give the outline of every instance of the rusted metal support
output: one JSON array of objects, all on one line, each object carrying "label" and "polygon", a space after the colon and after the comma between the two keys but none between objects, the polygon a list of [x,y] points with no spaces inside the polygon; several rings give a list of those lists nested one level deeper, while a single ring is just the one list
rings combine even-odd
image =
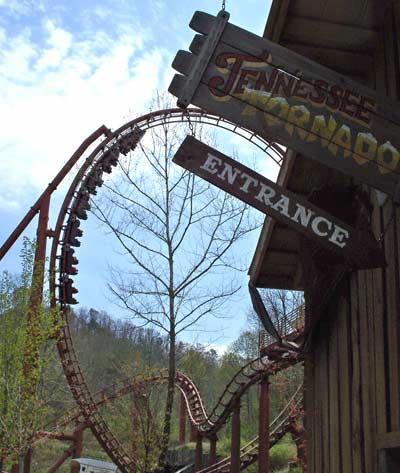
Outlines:
[{"label": "rusted metal support", "polygon": [[32,312],[35,313],[35,312],[42,301],[44,272],[45,268],[46,247],[48,232],[48,223],[50,203],[50,196],[47,196],[42,202],[40,208],[36,244],[35,256],[32,280],[33,284],[30,303]]},{"label": "rusted metal support", "polygon": [[258,465],[258,473],[269,473],[269,379],[266,375],[262,380],[260,384],[259,413],[259,442]]},{"label": "rusted metal support", "polygon": [[231,458],[230,473],[240,473],[240,428],[241,430],[240,421],[240,401],[238,401],[234,407],[232,417],[231,442]]},{"label": "rusted metal support", "polygon": [[216,463],[217,461],[217,444],[218,438],[216,434],[215,434],[211,436],[210,437],[210,465],[212,465]]},{"label": "rusted metal support", "polygon": [[57,471],[60,467],[71,455],[73,451],[74,447],[72,446],[65,450],[64,452],[61,456],[47,471],[47,473],[56,473]]},{"label": "rusted metal support", "polygon": [[73,458],[77,458],[81,457],[83,448],[84,430],[88,427],[86,423],[78,424],[74,431],[74,448],[72,452],[72,456]]},{"label": "rusted metal support", "polygon": [[38,431],[36,435],[36,439],[34,443],[34,446],[37,442],[38,443],[44,439],[58,440],[61,441],[74,441],[74,434],[71,434],[63,432],[58,432]]},{"label": "rusted metal support", "polygon": [[301,467],[304,473],[308,472],[307,471],[307,457],[306,438],[306,434],[303,423],[297,416],[293,416],[291,424],[289,430],[296,445],[297,451],[297,457]]},{"label": "rusted metal support", "polygon": [[195,462],[195,473],[203,468],[203,446],[202,444],[203,438],[198,432],[196,440]]},{"label": "rusted metal support", "polygon": [[59,172],[46,189],[17,226],[6,241],[0,248],[0,261],[19,237],[35,216],[42,208],[43,201],[49,198],[76,163],[87,148],[104,133],[107,137],[111,134],[110,130],[103,125],[93,133],[85,140],[82,143],[68,161]]},{"label": "rusted metal support", "polygon": [[190,442],[195,442],[197,437],[197,433],[195,428],[193,424],[191,422],[190,424]]},{"label": "rusted metal support", "polygon": [[138,421],[138,414],[136,402],[141,402],[137,399],[138,394],[135,389],[130,395],[131,420],[131,432],[132,432],[130,445],[131,449],[131,458],[135,458],[137,454],[137,438],[134,434],[138,429],[139,422]]},{"label": "rusted metal support", "polygon": [[41,324],[39,319],[40,315],[40,307],[42,302],[45,266],[47,235],[50,200],[50,194],[41,203],[37,231],[37,235],[31,289],[27,318],[27,329],[30,336],[27,341],[25,348],[24,361],[24,389],[23,396],[26,401],[35,395],[34,391],[37,384],[36,373],[35,369],[38,365],[39,361],[39,347],[36,342],[40,336],[40,330]]},{"label": "rusted metal support", "polygon": [[184,395],[181,392],[180,401],[180,410],[179,431],[179,443],[180,445],[184,445],[186,441],[186,414],[187,416],[186,409],[186,404]]},{"label": "rusted metal support", "polygon": [[32,452],[33,454],[32,448],[29,448],[25,456],[24,462],[24,466],[23,473],[30,473],[31,469],[32,457]]}]

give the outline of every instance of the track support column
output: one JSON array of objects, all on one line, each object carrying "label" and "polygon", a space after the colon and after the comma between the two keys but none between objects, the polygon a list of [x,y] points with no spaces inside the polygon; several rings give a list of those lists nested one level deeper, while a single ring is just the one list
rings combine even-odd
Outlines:
[{"label": "track support column", "polygon": [[77,458],[81,457],[83,449],[84,434],[84,430],[88,427],[86,423],[82,423],[77,425],[74,431],[74,449],[72,453],[72,458]]},{"label": "track support column", "polygon": [[29,448],[25,456],[24,463],[24,473],[30,473],[31,469],[32,457],[32,448]]},{"label": "track support column", "polygon": [[237,402],[233,410],[232,420],[231,439],[231,460],[230,473],[240,473],[240,406],[240,401]]},{"label": "track support column", "polygon": [[258,473],[269,473],[269,381],[268,376],[265,376],[260,384],[259,413],[259,443],[258,466]]},{"label": "track support column", "polygon": [[195,442],[197,437],[196,430],[193,424],[191,422],[190,425],[190,442]]},{"label": "track support column", "polygon": [[216,463],[217,461],[217,444],[218,438],[216,434],[214,434],[209,438],[210,442],[210,465],[212,465]]},{"label": "track support column", "polygon": [[179,443],[180,445],[184,445],[186,441],[186,407],[185,398],[183,394],[181,392],[180,403],[180,411],[179,432]]},{"label": "track support column", "polygon": [[196,441],[195,462],[195,473],[203,468],[202,462],[203,464],[203,444],[202,446],[203,436],[198,433],[197,432]]}]

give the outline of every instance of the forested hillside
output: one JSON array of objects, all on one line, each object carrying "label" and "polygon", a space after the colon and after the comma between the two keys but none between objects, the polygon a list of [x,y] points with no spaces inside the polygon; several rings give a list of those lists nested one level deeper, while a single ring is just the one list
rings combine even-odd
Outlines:
[{"label": "forested hillside", "polygon": [[[151,376],[168,366],[168,340],[153,329],[137,327],[130,322],[113,318],[104,311],[81,309],[70,315],[69,321],[78,356],[88,382],[93,393],[114,383],[125,383]],[[133,453],[144,462],[155,462],[162,432],[162,417],[166,394],[165,384],[147,384],[134,394],[129,394],[119,400],[106,402],[101,412],[128,452]],[[203,346],[177,343],[177,367],[196,383],[202,395],[207,411],[211,410],[225,386],[240,367],[258,353],[258,332],[250,330],[241,334],[225,353],[219,357],[216,351]],[[50,408],[43,422],[43,430],[54,430],[53,426],[60,423],[60,419],[75,408],[56,354],[54,358],[46,370],[46,400]],[[301,380],[301,367],[297,366],[271,377],[271,419],[282,409]],[[35,473],[44,472],[71,444],[67,442],[46,439],[37,442],[34,449],[32,469]],[[258,387],[254,386],[242,400],[242,444],[257,436]],[[88,429],[84,433],[84,445],[83,456],[101,459],[107,459]],[[171,447],[178,446],[179,398],[177,394],[173,412]],[[219,455],[229,454],[229,438],[230,426],[228,422],[219,437]],[[71,424],[60,429],[65,433],[72,432],[75,426]],[[289,446],[284,456],[295,455],[294,449]],[[58,471],[69,472],[68,462]],[[187,443],[189,439],[190,428],[187,423]]]}]

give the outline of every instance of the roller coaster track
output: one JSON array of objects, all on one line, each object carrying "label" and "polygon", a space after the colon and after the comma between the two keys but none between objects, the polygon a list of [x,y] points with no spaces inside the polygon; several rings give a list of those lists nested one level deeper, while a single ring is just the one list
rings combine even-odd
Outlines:
[{"label": "roller coaster track", "polygon": [[[303,385],[300,385],[285,407],[270,425],[269,444],[270,448],[276,444],[289,430],[292,424],[297,420],[299,409],[301,405],[301,398],[300,393]],[[241,448],[240,459],[240,471],[244,470],[258,460],[258,437],[257,437]],[[230,473],[231,457],[227,457],[222,460],[199,471],[198,473]]]},{"label": "roller coaster track", "polygon": [[[216,424],[212,424],[207,413],[200,393],[195,383],[185,374],[178,370],[175,377],[175,385],[183,395],[188,414],[191,422],[198,432],[206,436],[216,432],[215,428]],[[94,401],[98,407],[106,404],[122,397],[128,394],[140,391],[141,387],[149,384],[162,383],[168,381],[168,370],[164,369],[155,374],[144,376],[139,376],[129,383],[128,379],[121,383],[116,383],[101,390],[93,395]],[[78,408],[70,413],[55,421],[50,422],[57,428],[61,428],[73,422],[78,421],[82,414]],[[240,386],[240,396],[244,394],[254,383],[253,377],[243,390],[243,385]],[[268,373],[277,372],[275,371],[267,371],[263,368],[254,379],[259,380],[259,375],[265,376]],[[234,405],[239,393],[235,393],[228,404],[230,406]],[[226,415],[224,408],[224,421],[228,418],[232,411],[231,409]],[[242,375],[242,369],[235,374],[234,378]],[[219,422],[219,426],[218,430],[223,426],[225,422]],[[293,403],[294,396],[289,402],[288,406]],[[211,427],[207,431],[206,427],[207,425]],[[299,390],[298,389],[295,394],[297,397]],[[251,362],[254,363],[260,359],[258,359]],[[217,409],[213,408],[213,412]]]},{"label": "roller coaster track", "polygon": [[[76,265],[78,261],[74,255],[74,247],[81,246],[78,238],[82,236],[82,232],[79,228],[80,220],[88,219],[86,211],[90,209],[90,194],[95,194],[103,182],[101,178],[103,173],[110,173],[117,163],[120,154],[126,154],[137,146],[146,130],[167,123],[201,123],[216,126],[240,135],[266,153],[277,163],[281,163],[283,151],[279,145],[264,140],[254,133],[218,116],[204,112],[198,109],[169,109],[150,113],[127,123],[114,132],[106,129],[106,137],[88,156],[78,170],[66,194],[52,235],[53,239],[50,258],[50,292],[52,299],[52,307],[61,307],[60,320],[56,321],[59,328],[57,348],[68,384],[81,413],[101,446],[123,473],[132,473],[135,469],[135,461],[126,453],[118,440],[109,429],[86,382],[75,352],[68,323],[70,305],[77,302],[73,296],[78,292],[73,286],[73,277],[77,272]],[[186,394],[186,400],[191,421],[203,435],[216,431],[227,421],[232,408],[232,402],[243,394],[251,385],[256,383],[267,372],[275,372],[296,361],[288,360],[281,363],[265,365],[262,369],[258,360],[240,372],[240,382],[236,379],[230,383],[210,415],[206,415],[200,396],[192,382],[182,379],[181,391]],[[86,149],[83,145],[77,153],[76,159],[84,155]]]},{"label": "roller coaster track", "polygon": [[[116,384],[109,386],[94,394],[95,402],[98,407],[120,398],[127,394],[138,392],[144,386],[148,384],[167,382],[168,376],[168,370],[160,370],[159,374],[155,374],[145,377],[139,377],[130,382],[125,381],[122,385]],[[285,407],[273,421],[270,425],[270,434],[269,443],[270,447],[274,446],[290,429],[293,423],[297,420],[298,412],[301,402],[301,393],[302,385],[300,385]],[[180,371],[176,373],[175,385],[183,394],[187,407],[190,408],[190,418],[194,419],[199,405],[205,419],[208,418],[199,391],[194,382]],[[241,459],[240,469],[243,470],[258,460],[258,436],[241,448],[240,460]],[[199,471],[198,473],[229,473],[230,469],[230,456]],[[72,413],[66,415],[60,420],[55,423],[57,428],[61,428],[71,423],[79,420],[82,415],[79,409],[75,409]],[[188,401],[188,393],[191,394],[195,393],[197,400],[194,404]]]}]

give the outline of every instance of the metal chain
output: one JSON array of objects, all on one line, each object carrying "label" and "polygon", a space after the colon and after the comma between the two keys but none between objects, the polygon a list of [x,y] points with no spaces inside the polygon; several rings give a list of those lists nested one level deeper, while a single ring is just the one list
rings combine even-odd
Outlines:
[{"label": "metal chain", "polygon": [[222,0],[222,8],[221,6],[222,11],[225,11],[226,5],[226,4],[225,0]]},{"label": "metal chain", "polygon": [[192,122],[190,116],[190,112],[187,110],[185,110],[185,114],[186,114],[190,131],[192,136],[195,136],[195,130]]}]

